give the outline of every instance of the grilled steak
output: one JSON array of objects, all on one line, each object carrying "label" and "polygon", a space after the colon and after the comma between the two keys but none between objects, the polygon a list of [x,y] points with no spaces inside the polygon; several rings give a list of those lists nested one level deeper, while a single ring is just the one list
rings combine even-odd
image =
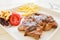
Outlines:
[{"label": "grilled steak", "polygon": [[53,17],[42,14],[38,13],[35,13],[31,15],[24,18],[20,26],[19,28],[18,26],[18,30],[21,31],[25,31],[24,36],[31,36],[35,38],[37,40],[39,39],[43,31],[47,31],[53,28],[57,28],[57,24],[54,20]]}]

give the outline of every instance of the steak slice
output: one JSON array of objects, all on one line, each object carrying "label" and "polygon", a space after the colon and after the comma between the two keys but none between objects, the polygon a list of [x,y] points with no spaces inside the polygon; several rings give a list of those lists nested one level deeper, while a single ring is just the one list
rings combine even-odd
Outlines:
[{"label": "steak slice", "polygon": [[[35,28],[31,28],[33,27],[29,28],[25,31],[25,32],[24,36],[29,36],[33,37],[37,40],[39,39],[43,31],[42,28],[39,27]],[[28,31],[27,32],[27,30],[28,30]]]}]

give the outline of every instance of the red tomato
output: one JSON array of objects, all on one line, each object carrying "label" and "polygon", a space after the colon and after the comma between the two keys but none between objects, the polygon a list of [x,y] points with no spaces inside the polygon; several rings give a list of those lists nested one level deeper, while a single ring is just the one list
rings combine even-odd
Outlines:
[{"label": "red tomato", "polygon": [[12,13],[12,15],[10,17],[10,24],[14,26],[20,25],[19,24],[21,20],[21,19],[20,15],[16,13]]}]

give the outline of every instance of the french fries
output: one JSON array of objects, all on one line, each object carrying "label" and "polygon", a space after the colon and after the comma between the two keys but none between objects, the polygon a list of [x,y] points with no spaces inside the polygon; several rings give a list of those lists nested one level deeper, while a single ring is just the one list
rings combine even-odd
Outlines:
[{"label": "french fries", "polygon": [[3,19],[8,20],[11,14],[12,13],[8,10],[3,10],[5,11],[1,11],[0,18],[5,18]]},{"label": "french fries", "polygon": [[23,16],[27,16],[36,12],[41,8],[39,6],[32,3],[28,3],[30,4],[23,5],[19,7],[16,9],[15,10],[15,11],[20,12],[24,12]]}]

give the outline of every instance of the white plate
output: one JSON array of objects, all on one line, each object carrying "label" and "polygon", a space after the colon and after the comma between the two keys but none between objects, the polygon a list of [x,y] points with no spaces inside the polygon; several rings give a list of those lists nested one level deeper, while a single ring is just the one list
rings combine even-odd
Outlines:
[{"label": "white plate", "polygon": [[[54,11],[41,7],[40,6],[40,11],[48,15],[49,15],[53,16],[57,23],[58,23],[58,27],[54,30],[46,31],[48,32],[43,32],[43,33],[40,39],[38,40],[48,40],[57,32],[60,27],[60,13]],[[0,25],[0,26],[6,30],[11,36],[17,40],[35,40],[31,37],[28,37],[27,35],[25,38],[24,33],[18,31],[18,27],[14,27],[6,28],[5,27]]]}]

